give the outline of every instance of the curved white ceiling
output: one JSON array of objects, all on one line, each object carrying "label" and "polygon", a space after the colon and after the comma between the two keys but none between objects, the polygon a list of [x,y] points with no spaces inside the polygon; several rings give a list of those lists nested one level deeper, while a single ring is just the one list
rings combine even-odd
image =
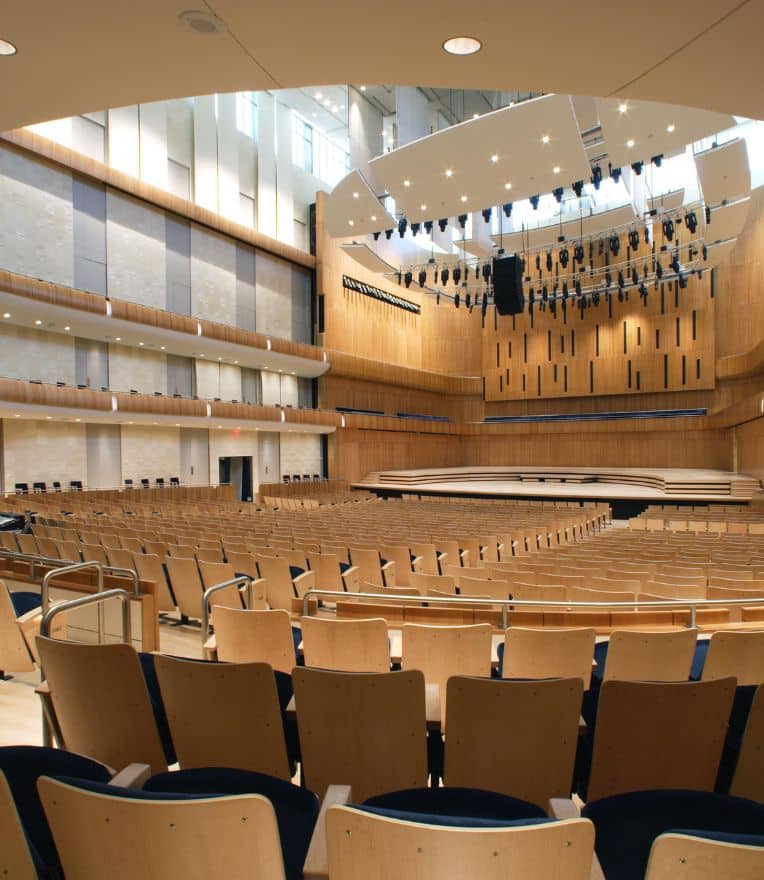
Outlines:
[{"label": "curved white ceiling", "polygon": [[[105,3],[101,0],[37,1],[6,0],[0,19],[0,37],[16,43],[18,55],[0,60],[3,99],[0,103],[0,130],[41,121],[142,102],[216,92],[286,88],[342,82],[437,85],[441,87],[540,91],[654,100],[764,118],[764,55],[760,48],[764,9],[761,0],[714,0],[687,5],[656,0],[602,4],[547,0],[542,3],[508,4],[503,0],[472,4],[443,0],[435,12],[430,4],[393,0],[359,7],[355,0],[338,0],[321,4],[299,0],[287,4],[270,0],[211,0],[200,5],[216,14],[226,25],[225,33],[203,37],[181,24],[177,16],[185,8],[175,0],[135,0],[128,4]],[[482,39],[483,50],[471,57],[448,56],[441,48],[444,39],[465,33]]]}]

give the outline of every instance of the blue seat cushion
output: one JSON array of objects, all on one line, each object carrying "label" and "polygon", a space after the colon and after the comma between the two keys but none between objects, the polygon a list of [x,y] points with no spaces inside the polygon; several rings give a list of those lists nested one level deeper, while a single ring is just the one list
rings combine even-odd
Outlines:
[{"label": "blue seat cushion", "polygon": [[112,777],[109,770],[103,765],[93,760],[58,749],[34,746],[0,747],[0,769],[7,780],[36,865],[41,876],[56,878],[63,877],[59,859],[37,790],[37,781],[40,776],[54,776],[63,774],[105,783]]},{"label": "blue seat cushion", "polygon": [[764,834],[743,834],[727,832],[711,832],[703,830],[689,829],[671,829],[668,833],[686,835],[723,843],[764,848]]},{"label": "blue seat cushion", "polygon": [[[498,822],[507,822],[546,818],[545,812],[537,805],[499,793],[478,789],[446,786],[439,788],[418,788],[402,790],[368,798],[360,807],[366,809],[381,810],[418,815],[438,815],[453,818],[467,818]],[[422,819],[414,819],[410,821],[429,821]]]},{"label": "blue seat cushion", "polygon": [[350,563],[348,563],[340,561],[339,564],[341,574],[344,574],[346,572],[352,567]]},{"label": "blue seat cushion", "polygon": [[37,593],[25,591],[18,591],[14,592],[10,592],[10,596],[16,618],[20,617],[30,611],[41,607],[41,596]]},{"label": "blue seat cushion", "polygon": [[200,768],[157,774],[148,780],[143,789],[146,793],[170,795],[181,793],[187,796],[251,794],[258,794],[267,798],[273,805],[279,830],[286,874],[288,880],[301,880],[303,867],[318,814],[319,802],[315,794],[283,780],[256,772],[225,768]]},{"label": "blue seat cushion", "polygon": [[697,681],[701,680],[704,666],[710,643],[709,639],[699,639],[696,644],[690,674],[690,680]]},{"label": "blue seat cushion", "polygon": [[305,569],[299,566],[289,565],[290,576],[293,580],[305,573]]},{"label": "blue seat cushion", "polygon": [[301,756],[297,723],[296,718],[287,717],[286,710],[293,694],[292,676],[274,669],[274,674],[285,737],[288,758],[293,776],[296,771],[296,764],[301,761]]},{"label": "blue seat cushion", "polygon": [[138,656],[141,668],[147,687],[164,754],[168,765],[175,763],[177,759],[172,739],[170,728],[155,669],[154,654],[139,651]]},{"label": "blue seat cushion", "polygon": [[581,812],[583,816],[593,821],[596,830],[595,849],[607,880],[643,880],[651,847],[656,837],[670,829],[691,828],[707,831],[752,834],[760,833],[764,827],[764,805],[749,800],[712,793],[680,790],[634,792],[612,796],[588,803]]}]

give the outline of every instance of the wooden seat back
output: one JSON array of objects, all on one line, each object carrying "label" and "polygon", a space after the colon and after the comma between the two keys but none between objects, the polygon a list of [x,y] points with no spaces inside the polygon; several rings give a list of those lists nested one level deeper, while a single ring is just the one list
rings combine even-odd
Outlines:
[{"label": "wooden seat back", "polygon": [[303,655],[306,667],[353,672],[390,672],[390,654],[388,630],[386,621],[380,618],[352,620],[334,620],[315,617],[302,617],[301,622],[303,641]]},{"label": "wooden seat back", "polygon": [[600,694],[594,736],[593,754],[587,799],[593,800],[629,791],[656,789],[683,789],[710,791],[714,788],[735,690],[735,678],[703,682],[641,682],[609,680],[603,683]]},{"label": "wooden seat back", "polygon": [[752,631],[718,631],[712,635],[703,669],[702,681],[735,676],[738,686],[758,685],[764,681],[764,627],[760,632]]},{"label": "wooden seat back", "polygon": [[193,557],[172,557],[168,556],[164,562],[175,599],[179,610],[183,616],[194,619],[200,619],[203,594],[203,588],[196,561]]},{"label": "wooden seat back", "polygon": [[696,631],[691,628],[672,632],[647,632],[624,630],[615,630],[610,637],[604,673],[604,680],[671,682],[682,682],[688,680],[694,655],[696,640]]},{"label": "wooden seat back", "polygon": [[273,669],[267,663],[201,663],[197,661],[159,655],[155,659],[157,676],[178,761],[182,769],[196,767],[232,767],[266,774],[288,780],[290,776],[284,733]]},{"label": "wooden seat back", "polygon": [[304,773],[306,786],[322,798],[330,784],[352,785],[353,799],[360,802],[374,795],[409,788],[424,787],[427,781],[426,721],[424,675],[418,670],[390,673],[345,673],[298,667],[292,672]]},{"label": "wooden seat back", "polygon": [[216,609],[213,603],[217,652],[218,661],[235,663],[267,663],[275,670],[291,674],[296,664],[294,644],[289,613],[284,610],[241,610],[219,605]]},{"label": "wooden seat back", "polygon": [[651,849],[645,880],[695,880],[699,878],[734,878],[738,880],[759,880],[764,874],[764,849],[760,846],[714,840],[694,836],[688,833],[663,833],[655,841]]},{"label": "wooden seat back", "polygon": [[169,612],[175,610],[176,606],[165,575],[162,558],[152,554],[133,553],[132,558],[133,566],[140,579],[155,582],[155,595],[158,612]]},{"label": "wooden seat back", "polygon": [[511,627],[505,632],[502,678],[533,679],[558,678],[577,678],[582,681],[584,689],[588,689],[590,685],[596,633],[594,629],[587,628],[556,629]]},{"label": "wooden seat back", "polygon": [[729,793],[735,796],[747,798],[764,804],[764,685],[760,684],[757,688],[749,713],[733,779]]}]

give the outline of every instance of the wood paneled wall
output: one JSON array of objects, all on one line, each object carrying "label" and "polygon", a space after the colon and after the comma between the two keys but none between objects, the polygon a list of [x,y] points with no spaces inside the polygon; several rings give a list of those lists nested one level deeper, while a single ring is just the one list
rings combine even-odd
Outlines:
[{"label": "wood paneled wall", "polygon": [[620,302],[615,296],[581,312],[577,308],[557,309],[556,315],[535,309],[533,315],[499,316],[494,311],[483,335],[483,366],[486,401],[593,396],[713,388],[715,376],[713,301],[710,296],[710,272],[699,279],[693,276],[682,291],[676,282],[661,283],[658,291],[651,289],[646,303],[632,290],[628,301]]},{"label": "wood paneled wall", "polygon": [[742,473],[749,474],[758,478],[764,482],[764,416],[738,426],[735,430],[735,436],[737,459],[737,470]]}]

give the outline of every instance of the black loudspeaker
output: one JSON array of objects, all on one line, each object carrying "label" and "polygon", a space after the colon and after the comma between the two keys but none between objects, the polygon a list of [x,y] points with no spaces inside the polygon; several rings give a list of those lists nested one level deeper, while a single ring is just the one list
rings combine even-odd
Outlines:
[{"label": "black loudspeaker", "polygon": [[525,265],[523,260],[516,255],[508,257],[493,259],[493,277],[494,299],[497,312],[501,315],[513,315],[523,313],[525,306],[525,299],[523,291],[523,276]]}]

